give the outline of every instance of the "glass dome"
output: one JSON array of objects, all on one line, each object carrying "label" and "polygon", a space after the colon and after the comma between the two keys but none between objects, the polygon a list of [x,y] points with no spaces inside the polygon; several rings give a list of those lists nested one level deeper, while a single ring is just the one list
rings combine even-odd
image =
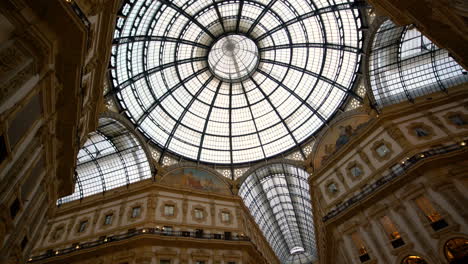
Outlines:
[{"label": "glass dome", "polygon": [[121,109],[145,136],[162,150],[161,161],[165,153],[175,154],[189,160],[213,164],[241,164],[269,158],[296,147],[308,139],[329,121],[350,95],[361,60],[362,39],[360,14],[354,1],[333,1],[281,0],[271,1],[207,0],[159,1],[127,0],[121,9],[114,36],[110,70],[113,88]]}]

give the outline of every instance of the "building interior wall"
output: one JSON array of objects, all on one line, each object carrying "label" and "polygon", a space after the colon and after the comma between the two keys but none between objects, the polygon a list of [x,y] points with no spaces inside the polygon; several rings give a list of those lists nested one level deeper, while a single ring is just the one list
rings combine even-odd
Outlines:
[{"label": "building interior wall", "polygon": [[[192,189],[175,188],[162,181],[164,175],[174,167],[194,166],[172,160],[160,162],[148,146],[143,146],[152,166],[153,178],[57,206],[57,200],[73,193],[76,158],[80,149],[99,124],[99,117],[105,112],[118,112],[113,102],[103,96],[108,89],[107,74],[115,19],[120,5],[119,1],[93,0],[6,0],[0,2],[0,263],[101,263],[105,264],[164,263],[205,263],[228,264],[237,263],[280,263],[264,235],[239,196],[238,191],[249,171],[239,169],[239,175],[225,180],[229,193],[220,194]],[[455,238],[464,242],[456,248],[467,256],[468,226],[468,162],[468,86],[466,82],[443,91],[438,91],[396,104],[380,107],[373,98],[367,61],[364,65],[363,81],[364,101],[350,100],[346,109],[336,116],[316,138],[305,160],[282,156],[275,161],[295,164],[308,172],[318,255],[317,263],[441,263],[464,263],[449,256],[448,249]],[[446,2],[435,17],[430,11],[432,6],[416,7],[421,1],[400,1],[370,0],[367,7],[369,21],[390,19],[399,26],[413,24],[429,39],[447,51],[466,70],[468,58],[466,51],[466,4],[462,1],[428,1],[437,8]],[[168,218],[164,213],[164,202],[174,205],[175,215]],[[111,214],[115,216],[111,225],[104,225],[105,216]],[[203,211],[203,219],[195,219],[195,206]],[[174,227],[170,236],[164,234],[163,226]],[[137,217],[132,217],[132,211],[136,206],[142,209]],[[230,213],[231,221],[223,221],[222,212]],[[204,240],[199,238],[196,229],[203,229]],[[426,262],[417,262],[407,257],[421,257]],[[338,138],[346,139],[346,144],[337,146]],[[83,232],[78,232],[83,221],[88,221]],[[231,239],[225,239],[226,232],[230,232]],[[371,50],[365,50],[367,59]]]}]

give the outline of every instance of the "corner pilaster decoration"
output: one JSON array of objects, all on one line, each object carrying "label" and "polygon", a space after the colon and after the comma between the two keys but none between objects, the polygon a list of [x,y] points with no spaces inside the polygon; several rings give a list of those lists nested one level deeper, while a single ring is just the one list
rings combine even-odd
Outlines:
[{"label": "corner pilaster decoration", "polygon": [[[338,169],[340,168],[336,168],[335,167],[334,172],[338,179],[343,185],[346,191],[350,190],[349,189],[349,187],[345,179],[343,173]],[[328,184],[327,185],[328,187]]]},{"label": "corner pilaster decoration", "polygon": [[429,120],[429,121],[443,131],[447,134],[451,134],[450,130],[445,126],[440,118],[436,116],[431,112],[427,112],[425,115]]},{"label": "corner pilaster decoration", "polygon": [[158,200],[156,195],[155,194],[151,194],[148,199],[147,202],[147,212],[146,219],[150,221],[154,219],[155,219],[155,215],[157,206],[157,200]]},{"label": "corner pilaster decoration", "polygon": [[211,200],[210,203],[210,211],[211,221],[213,225],[216,223],[216,213],[215,204],[213,200]]},{"label": "corner pilaster decoration", "polygon": [[[188,211],[188,200],[185,196],[182,203],[182,212],[183,222],[186,222],[187,221]],[[174,209],[175,211],[175,208]]]},{"label": "corner pilaster decoration", "polygon": [[365,162],[368,167],[373,171],[377,170],[376,169],[375,167],[370,160],[368,156],[365,152],[362,151],[362,149],[357,149],[356,151],[359,156],[362,160],[364,162]]},{"label": "corner pilaster decoration", "polygon": [[413,146],[412,145],[408,140],[397,126],[392,124],[386,124],[384,127],[387,132],[391,138],[395,140],[402,148],[406,150],[411,148]]},{"label": "corner pilaster decoration", "polygon": [[49,240],[49,243],[54,243],[60,240],[64,235],[66,231],[66,227],[65,223],[60,223],[62,224],[57,225],[51,233],[47,232],[46,233],[46,234],[50,234]]},{"label": "corner pilaster decoration", "polygon": [[457,188],[451,181],[442,179],[438,177],[434,177],[431,180],[431,188],[442,196],[462,217],[464,219],[468,219],[468,210],[465,204],[468,204],[468,200],[466,198]]}]

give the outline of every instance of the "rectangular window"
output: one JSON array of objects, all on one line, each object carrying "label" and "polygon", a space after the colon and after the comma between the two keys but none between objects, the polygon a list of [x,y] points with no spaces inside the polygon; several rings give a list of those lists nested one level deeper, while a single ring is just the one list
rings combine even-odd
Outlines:
[{"label": "rectangular window", "polygon": [[395,226],[391,220],[388,216],[384,216],[380,218],[380,221],[384,229],[390,240],[393,240],[401,237]]},{"label": "rectangular window", "polygon": [[85,231],[87,226],[88,222],[86,219],[85,221],[81,221],[79,227],[78,232],[81,233]]},{"label": "rectangular window", "polygon": [[196,260],[196,264],[205,264],[205,261],[198,260],[197,262]]},{"label": "rectangular window", "polygon": [[231,232],[224,232],[224,236],[225,240],[231,240],[232,236],[231,238]]},{"label": "rectangular window", "polygon": [[380,221],[387,235],[390,240],[393,247],[396,248],[403,246],[405,244],[392,220],[387,216],[380,217]]},{"label": "rectangular window", "polygon": [[23,251],[26,247],[28,243],[28,238],[25,236],[22,241],[21,244],[21,248]]},{"label": "rectangular window", "polygon": [[141,207],[137,206],[139,207],[133,207],[132,210],[132,218],[135,218],[140,216],[141,211]]},{"label": "rectangular window", "polygon": [[423,197],[420,197],[415,200],[417,205],[420,209],[425,215],[430,222],[433,223],[438,221],[442,219],[442,217],[435,209],[431,203],[426,197],[422,196]]},{"label": "rectangular window", "polygon": [[104,225],[111,225],[112,223],[113,214],[108,214],[107,216],[106,214],[104,221]]},{"label": "rectangular window", "polygon": [[165,205],[164,210],[165,217],[166,216],[174,216],[174,206],[172,205]]},{"label": "rectangular window", "polygon": [[389,150],[385,144],[382,144],[378,147],[377,147],[376,151],[380,157],[385,157],[389,151]]},{"label": "rectangular window", "polygon": [[353,242],[358,252],[359,256],[362,256],[367,254],[367,250],[363,241],[360,235],[356,232],[351,235],[351,237]]},{"label": "rectangular window", "polygon": [[228,212],[222,212],[221,217],[222,215],[222,221],[225,222],[229,222],[230,220],[230,213]]},{"label": "rectangular window", "polygon": [[0,164],[7,158],[8,154],[6,142],[4,135],[0,135]]},{"label": "rectangular window", "polygon": [[160,260],[159,263],[162,264],[169,264],[172,262],[169,260]]},{"label": "rectangular window", "polygon": [[195,218],[198,219],[202,219],[203,217],[203,210],[199,209],[195,209]]},{"label": "rectangular window", "polygon": [[10,213],[11,219],[14,219],[20,210],[20,203],[17,197],[10,206]]}]

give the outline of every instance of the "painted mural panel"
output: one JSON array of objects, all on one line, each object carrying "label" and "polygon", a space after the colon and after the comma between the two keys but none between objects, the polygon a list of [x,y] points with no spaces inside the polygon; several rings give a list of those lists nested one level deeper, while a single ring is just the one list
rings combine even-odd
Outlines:
[{"label": "painted mural panel", "polygon": [[230,194],[230,191],[228,187],[225,182],[224,182],[215,175],[207,171],[202,170],[194,168],[179,168],[169,172],[163,177],[162,182],[169,185],[185,188],[187,188],[204,191],[221,193],[226,194]]}]

